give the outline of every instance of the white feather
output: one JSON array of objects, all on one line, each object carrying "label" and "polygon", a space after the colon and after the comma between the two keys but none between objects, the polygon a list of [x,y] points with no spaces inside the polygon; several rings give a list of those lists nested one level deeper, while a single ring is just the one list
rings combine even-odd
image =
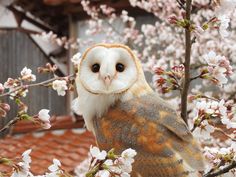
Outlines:
[{"label": "white feather", "polygon": [[82,115],[82,111],[81,111],[79,103],[79,99],[77,98],[73,100],[71,104],[71,108],[73,112],[74,112],[78,115]]},{"label": "white feather", "polygon": [[112,94],[107,95],[103,94],[96,95],[88,92],[89,91],[85,90],[81,84],[77,84],[77,91],[79,94],[78,100],[78,104],[77,111],[81,113],[82,114],[85,121],[85,124],[88,130],[94,132],[93,122],[93,118],[96,117],[100,117],[108,111],[109,107],[113,105],[119,98],[119,97],[117,94],[116,96]]}]

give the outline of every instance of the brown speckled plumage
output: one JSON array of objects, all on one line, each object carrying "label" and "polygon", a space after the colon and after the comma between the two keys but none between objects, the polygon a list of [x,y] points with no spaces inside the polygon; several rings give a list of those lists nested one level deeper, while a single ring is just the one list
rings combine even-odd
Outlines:
[{"label": "brown speckled plumage", "polygon": [[109,150],[114,147],[118,153],[127,148],[132,148],[137,151],[137,155],[135,159],[132,176],[138,176],[137,173],[143,177],[165,177],[192,176],[190,171],[187,170],[184,164],[187,164],[195,169],[203,169],[203,161],[202,156],[197,144],[194,140],[186,125],[180,117],[176,114],[174,110],[154,93],[152,93],[145,96],[135,98],[125,102],[121,102],[110,108],[107,114],[101,118],[94,119],[95,132],[98,144],[101,149]]}]

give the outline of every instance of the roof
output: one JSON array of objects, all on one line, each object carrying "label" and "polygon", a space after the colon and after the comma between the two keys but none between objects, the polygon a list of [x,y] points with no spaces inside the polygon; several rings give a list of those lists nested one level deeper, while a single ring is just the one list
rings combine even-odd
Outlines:
[{"label": "roof", "polygon": [[[52,116],[50,119],[50,123],[52,127],[48,130],[50,131],[53,130],[64,129],[83,128],[84,126],[84,122],[82,117],[78,116],[76,118],[71,116]],[[11,133],[13,134],[26,133],[38,131],[45,131],[41,126],[28,121],[18,121],[12,128]]]},{"label": "roof", "polygon": [[[76,166],[86,159],[88,154],[90,145],[95,145],[95,139],[93,134],[80,128],[75,129],[65,130],[56,130],[44,132],[30,133],[12,136],[8,136],[3,139],[0,139],[1,156],[15,159],[17,157],[21,158],[21,155],[25,150],[32,149],[31,156],[32,160],[31,167],[31,172],[36,175],[40,175],[44,174],[47,170],[48,166],[52,164],[53,157],[60,160],[62,164],[62,168],[68,172],[73,172]],[[0,165],[0,170],[1,172],[10,170],[10,168],[4,165]]]},{"label": "roof", "polygon": [[[20,17],[19,21],[22,21],[22,18],[27,20],[33,23],[46,31],[53,31],[60,35],[68,35],[68,26],[69,22],[68,20],[68,16],[72,17],[73,20],[84,20],[90,18],[81,5],[81,0],[30,0],[32,1],[26,0],[16,0],[8,7],[19,19]],[[105,4],[116,9],[116,13],[119,13],[123,10],[127,10],[131,16],[144,15],[151,15],[151,14],[137,7],[132,7],[127,0],[94,0],[90,1],[91,5],[98,6],[102,4]],[[30,14],[37,18],[37,20],[33,19],[26,14]],[[19,6],[23,11],[19,10]]]}]

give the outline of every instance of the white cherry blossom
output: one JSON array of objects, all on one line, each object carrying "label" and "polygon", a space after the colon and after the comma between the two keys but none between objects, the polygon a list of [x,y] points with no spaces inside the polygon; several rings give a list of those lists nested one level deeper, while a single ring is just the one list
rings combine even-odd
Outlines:
[{"label": "white cherry blossom", "polygon": [[216,78],[219,82],[220,85],[225,84],[229,81],[228,80],[225,73],[226,73],[227,70],[225,68],[221,67],[216,67],[212,69],[211,72],[212,76]]},{"label": "white cherry blossom", "polygon": [[220,2],[218,6],[217,7],[216,12],[217,16],[225,15],[229,16],[235,8],[236,6],[236,1],[234,0],[222,0],[218,1]]},{"label": "white cherry blossom", "polygon": [[103,150],[101,152],[98,147],[95,147],[91,146],[90,148],[90,152],[92,156],[93,157],[97,159],[98,160],[104,160],[106,158],[107,154],[107,152]]},{"label": "white cherry blossom", "polygon": [[202,121],[201,126],[200,126],[194,129],[196,130],[193,131],[193,135],[197,138],[200,138],[207,139],[211,138],[211,135],[210,134],[215,130],[213,126],[209,124],[207,120],[203,120],[205,121]]},{"label": "white cherry blossom", "polygon": [[49,112],[51,110],[45,109],[41,109],[38,114],[39,119],[43,121],[44,122],[49,122],[50,117]]},{"label": "white cherry blossom", "polygon": [[110,177],[110,172],[106,170],[101,170],[97,172],[95,176],[96,177]]},{"label": "white cherry blossom", "polygon": [[32,70],[26,67],[24,67],[21,72],[22,79],[28,81],[36,81],[36,77],[33,73],[32,75]]},{"label": "white cherry blossom", "polygon": [[217,66],[219,63],[219,58],[214,51],[210,51],[209,53],[204,55],[203,57],[205,61],[206,61],[208,65]]},{"label": "white cherry blossom", "polygon": [[32,151],[32,149],[29,149],[25,151],[22,155],[22,159],[24,163],[29,164],[30,164],[32,160],[31,159],[30,154]]},{"label": "white cherry blossom", "polygon": [[65,80],[55,80],[54,82],[53,80],[52,87],[55,91],[56,90],[59,96],[64,96],[66,94],[66,90],[68,90],[67,83]]},{"label": "white cherry blossom", "polygon": [[53,159],[53,164],[48,167],[48,168],[51,172],[55,172],[59,170],[61,166],[61,162],[57,159]]},{"label": "white cherry blossom", "polygon": [[219,17],[220,23],[219,31],[221,36],[224,38],[229,36],[229,31],[228,33],[227,29],[229,26],[230,21],[229,17],[228,17],[224,15]]},{"label": "white cherry blossom", "polygon": [[50,119],[49,110],[47,109],[43,109],[39,111],[38,116],[38,117],[41,122],[40,122],[43,129],[47,129],[51,128]]},{"label": "white cherry blossom", "polygon": [[22,154],[22,159],[23,161],[18,163],[17,165],[21,168],[20,169],[13,172],[14,173],[10,176],[12,177],[25,177],[32,176],[32,175],[29,170],[30,169],[31,157],[28,155],[31,153],[31,149],[27,150]]},{"label": "white cherry blossom", "polygon": [[71,60],[73,64],[74,63],[76,65],[78,65],[80,63],[81,57],[81,53],[79,52],[77,53],[73,56]]},{"label": "white cherry blossom", "polygon": [[129,149],[124,150],[121,155],[123,158],[134,158],[137,154],[137,152],[133,149],[129,148]]},{"label": "white cherry blossom", "polygon": [[235,122],[231,120],[225,116],[221,119],[221,121],[225,126],[226,124],[226,128],[228,129],[232,128],[236,128],[236,122]]}]

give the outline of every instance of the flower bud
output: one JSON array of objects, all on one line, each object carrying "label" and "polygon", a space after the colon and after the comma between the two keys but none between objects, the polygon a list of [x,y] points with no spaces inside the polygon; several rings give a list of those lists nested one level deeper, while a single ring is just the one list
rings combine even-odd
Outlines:
[{"label": "flower bud", "polygon": [[47,66],[45,67],[49,69],[52,68],[52,65],[49,63],[48,63],[44,66]]},{"label": "flower bud", "polygon": [[10,105],[6,103],[0,103],[0,106],[3,110],[8,112],[10,109]]},{"label": "flower bud", "polygon": [[170,90],[170,88],[166,87],[162,87],[161,90],[162,93],[164,94],[169,92]]},{"label": "flower bud", "polygon": [[161,86],[165,84],[166,83],[166,79],[165,79],[161,77],[162,78],[160,78],[156,81],[158,86]]},{"label": "flower bud", "polygon": [[177,18],[175,15],[173,15],[169,17],[168,20],[170,24],[177,24],[178,19]]},{"label": "flower bud", "polygon": [[157,68],[156,67],[154,71],[157,75],[161,75],[164,74],[164,70],[162,68],[158,67]]},{"label": "flower bud", "polygon": [[6,111],[0,107],[0,117],[6,117]]},{"label": "flower bud", "polygon": [[38,73],[44,73],[45,71],[45,69],[41,67],[38,67],[37,70]]}]

